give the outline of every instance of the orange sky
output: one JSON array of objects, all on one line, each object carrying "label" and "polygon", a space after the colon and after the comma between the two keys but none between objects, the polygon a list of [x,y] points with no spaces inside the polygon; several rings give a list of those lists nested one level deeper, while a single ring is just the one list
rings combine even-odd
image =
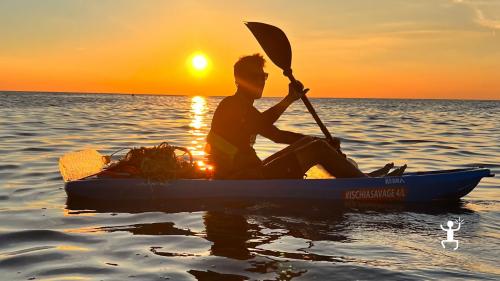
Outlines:
[{"label": "orange sky", "polygon": [[[229,95],[235,92],[231,66],[239,56],[263,51],[243,24],[244,20],[267,22],[281,27],[287,34],[292,44],[294,75],[311,89],[310,96],[317,97],[500,99],[500,1],[437,0],[433,1],[392,0],[374,1],[312,1],[308,4],[304,1],[255,1],[251,3],[222,1],[98,0],[62,0],[32,1],[3,0],[0,7],[0,90],[103,92],[204,95]],[[285,94],[287,81],[276,66],[269,62],[266,70],[270,75],[264,96],[281,96]],[[202,76],[194,75],[186,60],[196,52],[203,52],[210,60],[209,70]]]}]

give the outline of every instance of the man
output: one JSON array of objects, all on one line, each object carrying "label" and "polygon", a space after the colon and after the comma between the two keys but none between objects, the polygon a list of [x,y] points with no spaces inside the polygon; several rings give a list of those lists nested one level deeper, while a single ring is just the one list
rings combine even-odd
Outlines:
[{"label": "man", "polygon": [[[234,73],[237,90],[234,95],[224,98],[217,107],[213,117],[210,131],[207,138],[207,149],[209,160],[215,167],[215,178],[222,179],[273,179],[284,178],[299,179],[314,165],[320,164],[333,176],[337,178],[363,177],[367,176],[348,160],[339,150],[340,141],[336,138],[332,144],[323,139],[308,136],[298,133],[281,130],[273,125],[290,105],[307,92],[299,81],[296,85],[290,84],[288,95],[276,105],[261,113],[253,105],[254,100],[261,98],[268,74],[263,71],[265,60],[260,54],[240,58],[234,65]],[[253,148],[257,134],[279,143],[288,144],[289,146],[261,162]],[[388,164],[377,173],[385,174],[392,168],[393,164]]]}]

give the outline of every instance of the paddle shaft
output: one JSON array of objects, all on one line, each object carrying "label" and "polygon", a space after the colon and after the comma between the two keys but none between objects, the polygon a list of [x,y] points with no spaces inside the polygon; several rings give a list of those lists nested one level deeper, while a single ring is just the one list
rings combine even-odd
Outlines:
[{"label": "paddle shaft", "polygon": [[[333,138],[331,134],[330,133],[317,114],[315,110],[306,95],[301,95],[301,99],[311,115],[312,115],[317,124],[318,125],[328,141],[333,143]],[[285,71],[284,75],[288,77],[290,81],[294,84],[298,83],[297,82],[291,71],[287,72]]]}]

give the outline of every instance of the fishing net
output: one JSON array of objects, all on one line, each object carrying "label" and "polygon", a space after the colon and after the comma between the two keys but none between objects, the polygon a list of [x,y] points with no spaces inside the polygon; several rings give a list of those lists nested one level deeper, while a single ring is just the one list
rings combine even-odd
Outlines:
[{"label": "fishing net", "polygon": [[[126,177],[141,178],[157,181],[163,181],[182,178],[196,178],[200,177],[199,170],[194,162],[191,154],[187,148],[169,145],[166,141],[157,146],[134,148],[130,149],[124,157],[111,165],[103,171],[103,175],[118,175]],[[179,155],[175,152],[181,152]]]}]

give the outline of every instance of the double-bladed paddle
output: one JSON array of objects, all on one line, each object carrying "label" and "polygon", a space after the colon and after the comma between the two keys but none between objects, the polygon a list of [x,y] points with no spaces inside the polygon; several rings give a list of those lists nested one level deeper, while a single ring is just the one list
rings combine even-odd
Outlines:
[{"label": "double-bladed paddle", "polygon": [[[253,34],[267,55],[273,63],[283,70],[283,74],[288,78],[292,84],[297,84],[297,80],[294,78],[291,67],[292,57],[292,52],[290,43],[287,37],[283,31],[277,27],[268,24],[257,22],[246,22],[245,24]],[[318,125],[328,141],[333,142],[333,137],[321,120],[306,95],[302,95],[301,98],[306,107]]]}]

